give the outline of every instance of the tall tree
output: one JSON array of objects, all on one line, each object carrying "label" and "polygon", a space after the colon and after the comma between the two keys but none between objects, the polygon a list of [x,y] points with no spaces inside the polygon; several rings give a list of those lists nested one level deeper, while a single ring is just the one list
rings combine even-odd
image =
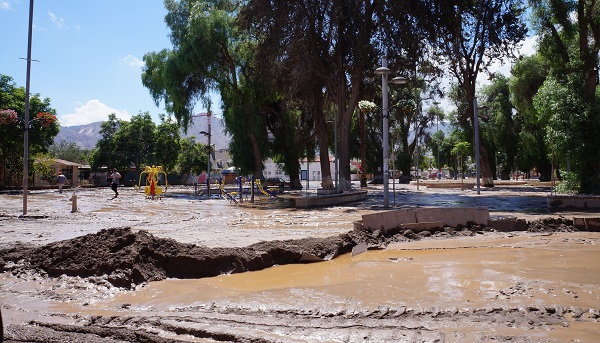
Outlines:
[{"label": "tall tree", "polygon": [[[247,64],[246,55],[250,50],[244,49],[243,44],[247,43],[239,33],[235,24],[240,7],[237,1],[203,0],[165,0],[165,6],[168,12],[165,19],[171,31],[170,35],[173,49],[147,53],[144,57],[145,65],[142,76],[143,85],[148,88],[156,103],[164,101],[167,112],[172,113],[182,127],[186,128],[190,122],[197,99],[209,104],[208,95],[210,91],[220,91],[223,102],[224,117],[228,131],[233,135],[231,151],[235,162],[244,170],[251,166],[256,176],[262,177],[263,161],[261,150],[261,137],[264,127],[256,117],[256,99],[240,83],[240,74]],[[246,163],[245,156],[251,156],[250,164]]]},{"label": "tall tree", "polygon": [[[496,159],[489,162],[494,164],[494,168],[497,172],[496,158],[500,155],[500,159],[502,174],[502,179],[508,179],[510,173],[514,168],[519,146],[519,130],[513,114],[513,106],[510,100],[509,81],[504,75],[494,75],[492,84],[485,87],[482,92],[484,96],[481,103],[489,108],[481,111],[483,133],[486,138],[487,144],[484,143],[491,154],[495,155]],[[539,164],[538,169],[544,176],[549,176],[550,171],[545,164]]]},{"label": "tall tree", "polygon": [[[569,136],[567,145],[558,147],[563,155],[572,155],[576,174],[579,176],[581,191],[589,193],[600,193],[600,150],[596,147],[600,146],[600,136],[596,133],[600,131],[600,102],[597,94],[600,44],[600,4],[595,0],[530,0],[533,10],[536,30],[539,36],[540,46],[539,51],[550,63],[552,76],[543,87],[546,94],[558,91],[564,91],[564,87],[568,88],[569,98],[555,99],[554,103],[562,110],[577,108],[577,112],[565,113],[547,106],[539,101],[540,109],[547,112],[542,115],[551,116],[551,134],[561,137]],[[557,85],[559,89],[551,90],[550,84]],[[563,100],[561,105],[556,100]],[[548,99],[546,95],[542,97]]]},{"label": "tall tree", "polygon": [[170,172],[175,168],[181,148],[179,127],[170,117],[166,118],[164,115],[160,115],[161,123],[156,128],[156,141],[154,146],[155,154],[155,165],[161,165],[165,171]]},{"label": "tall tree", "polygon": [[[548,118],[541,115],[534,106],[534,98],[540,88],[544,83],[548,75],[549,65],[538,53],[537,55],[523,57],[518,60],[512,68],[512,75],[509,86],[512,102],[517,111],[516,120],[519,127],[519,133],[521,142],[519,152],[518,165],[522,167],[529,167],[529,163],[540,171],[540,180],[545,181],[550,180],[552,167],[550,157],[550,150],[546,133],[546,128],[548,124]],[[508,178],[511,170],[507,170],[502,168],[502,179]]]},{"label": "tall tree", "polygon": [[[17,120],[7,124],[0,124],[0,177],[3,185],[17,185],[22,184],[24,132],[25,96],[25,88],[17,86],[13,79],[9,76],[0,74],[0,110],[9,109],[17,112]],[[50,98],[41,98],[39,94],[33,94],[30,98],[30,125],[28,138],[29,142],[29,156],[47,153],[49,147],[60,130],[58,122],[54,122],[48,127],[42,127],[39,121],[34,118],[38,112],[57,113],[51,107]],[[31,157],[28,162],[29,170],[33,171],[33,160]]]},{"label": "tall tree", "polygon": [[56,158],[83,164],[87,164],[87,159],[90,152],[91,151],[87,149],[83,149],[73,142],[68,142],[64,140],[60,140],[49,147],[49,153]]},{"label": "tall tree", "polygon": [[[383,52],[378,40],[382,34],[390,37],[387,41],[401,40],[397,34],[394,39],[384,30],[378,30],[388,19],[387,14],[396,13],[389,8],[393,4],[395,9],[409,2],[361,1],[355,0],[337,1],[307,0],[288,2],[275,2],[267,0],[251,0],[248,4],[247,20],[252,22],[251,30],[259,39],[259,55],[266,56],[260,60],[276,61],[277,78],[283,81],[282,88],[287,100],[302,103],[312,118],[303,122],[313,124],[321,162],[323,188],[333,188],[329,161],[329,143],[327,119],[337,118],[338,137],[340,187],[345,189],[350,187],[350,135],[353,115],[363,92],[364,84],[369,81],[374,85],[374,66]],[[405,33],[411,30],[402,25]],[[307,136],[309,142],[313,136]]]},{"label": "tall tree", "polygon": [[[522,2],[517,0],[474,0],[472,1],[437,1],[430,12],[433,18],[437,18],[430,38],[441,58],[447,62],[451,74],[457,81],[464,94],[469,105],[465,111],[459,114],[459,122],[464,126],[473,121],[474,109],[473,105],[476,94],[476,81],[481,72],[485,72],[493,62],[508,57],[512,57],[519,44],[525,37],[527,30],[522,20],[524,9]],[[493,186],[493,175],[485,148],[480,144],[480,151],[474,152],[480,155],[482,177],[484,186]]]},{"label": "tall tree", "polygon": [[125,121],[121,123],[119,130],[114,134],[114,153],[113,157],[120,168],[127,169],[134,167],[136,171],[141,171],[142,168],[149,165],[156,165],[157,161],[155,155],[156,133],[156,127],[149,113],[147,112],[133,116],[129,122]]},{"label": "tall tree", "polygon": [[[331,14],[332,3],[320,1],[274,2],[266,0],[251,0],[243,16],[245,25],[252,34],[258,37],[258,60],[263,62],[256,65],[258,69],[271,75],[278,80],[277,84],[282,89],[287,101],[297,102],[310,115],[312,120],[303,122],[313,124],[319,146],[323,188],[333,188],[329,162],[329,156],[327,130],[324,117],[325,99],[324,89],[327,85],[327,78],[331,73],[332,67],[328,50],[331,46],[332,34]],[[301,146],[306,146],[315,138],[309,134]],[[312,128],[303,130],[310,133]]]},{"label": "tall tree", "polygon": [[116,117],[115,113],[108,114],[108,121],[102,122],[100,132],[101,138],[97,141],[96,146],[92,151],[90,155],[90,165],[93,170],[99,170],[102,166],[110,167],[116,167],[121,168],[122,166],[115,165],[114,155],[115,147],[114,137],[123,122]]},{"label": "tall tree", "polygon": [[189,137],[181,139],[181,151],[179,155],[177,164],[181,173],[187,176],[191,172],[199,175],[204,169],[207,164],[207,150],[205,145],[196,142],[194,137]]}]

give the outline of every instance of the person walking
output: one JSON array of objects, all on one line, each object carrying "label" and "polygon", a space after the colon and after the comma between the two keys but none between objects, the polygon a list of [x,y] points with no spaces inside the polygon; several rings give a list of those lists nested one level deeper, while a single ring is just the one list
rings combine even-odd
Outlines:
[{"label": "person walking", "polygon": [[57,182],[59,189],[59,193],[62,193],[62,189],[67,180],[66,176],[61,173],[63,172],[59,171],[57,177]]},{"label": "person walking", "polygon": [[110,176],[110,177],[112,180],[111,184],[111,188],[115,193],[115,198],[119,196],[118,189],[119,181],[121,177],[121,175],[117,170],[116,168],[113,168],[112,173]]}]

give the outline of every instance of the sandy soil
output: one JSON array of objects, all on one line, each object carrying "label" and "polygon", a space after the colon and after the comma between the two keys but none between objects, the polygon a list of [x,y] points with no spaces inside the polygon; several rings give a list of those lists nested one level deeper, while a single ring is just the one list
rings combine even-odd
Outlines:
[{"label": "sandy soil", "polygon": [[[131,190],[123,189],[119,198],[111,200],[110,189],[78,190],[79,213],[71,213],[70,193],[34,192],[29,196],[29,217],[19,218],[23,196],[6,194],[0,196],[0,297],[7,341],[22,342],[359,342],[596,342],[600,336],[600,259],[600,233],[576,232],[569,222],[571,215],[599,216],[595,213],[546,213],[544,190],[529,188],[497,188],[477,196],[474,192],[442,190],[428,191],[397,185],[397,207],[488,205],[493,216],[525,218],[530,221],[531,232],[499,233],[484,227],[461,228],[421,234],[402,232],[385,237],[376,232],[352,232],[352,223],[366,213],[382,210],[379,189],[371,189],[369,199],[359,204],[312,210],[299,210],[287,207],[288,201],[266,201],[235,206],[223,200],[193,198],[189,189],[180,189],[154,202]],[[367,241],[371,250],[353,257],[348,254],[355,244]],[[317,258],[325,262],[307,264],[305,260]]]}]

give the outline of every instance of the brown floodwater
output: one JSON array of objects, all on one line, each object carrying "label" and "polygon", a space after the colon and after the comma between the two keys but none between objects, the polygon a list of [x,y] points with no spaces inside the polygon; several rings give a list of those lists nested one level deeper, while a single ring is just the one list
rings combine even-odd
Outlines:
[{"label": "brown floodwater", "polygon": [[[330,261],[306,265],[287,265],[273,267],[265,270],[194,280],[168,280],[153,282],[136,291],[120,293],[109,299],[92,303],[84,307],[77,303],[56,304],[50,308],[54,311],[90,315],[178,314],[212,307],[245,307],[276,311],[284,309],[318,309],[323,312],[344,310],[370,311],[383,308],[444,309],[456,308],[458,312],[476,308],[540,308],[559,305],[565,308],[581,308],[584,312],[600,310],[600,233],[526,234],[517,235],[481,236],[456,239],[432,240],[395,244],[384,250],[369,251],[355,256],[343,255]],[[566,320],[568,326],[554,325],[540,329],[499,326],[493,330],[506,335],[524,335],[531,338],[561,341],[564,337],[577,342],[595,342],[600,336],[600,323],[593,319],[571,319]],[[469,326],[462,322],[455,324],[450,321],[443,330],[475,333],[483,330],[476,322]]]},{"label": "brown floodwater", "polygon": [[[123,326],[129,325],[126,318],[150,318],[139,327],[153,327],[157,321],[182,326],[202,325],[194,320],[206,320],[205,327],[231,324],[229,318],[249,332],[283,342],[318,342],[398,341],[398,332],[407,340],[427,341],[442,340],[447,342],[480,341],[485,334],[559,342],[600,342],[600,324],[596,315],[600,308],[600,233],[558,233],[552,234],[498,233],[470,237],[425,240],[391,245],[385,250],[371,250],[355,256],[345,255],[322,263],[276,266],[265,270],[194,280],[167,280],[150,283],[133,291],[125,291],[71,277],[50,279],[34,275],[0,275],[0,299],[5,324],[25,323],[31,320],[85,325],[93,314],[123,319]],[[156,236],[212,247],[241,247],[261,241],[330,236],[350,231],[363,214],[381,210],[380,203],[371,199],[364,204],[307,210],[296,209],[267,201],[237,206],[220,199],[201,199],[185,195],[168,197],[153,202],[134,190],[122,189],[120,198],[112,200],[111,189],[78,190],[79,212],[71,213],[70,194],[51,191],[32,192],[29,197],[30,218],[18,218],[23,196],[0,194],[0,243],[4,246],[20,241],[39,245],[83,235],[118,226],[129,226],[136,230],[146,230]],[[465,192],[429,193],[406,194],[405,203],[417,202],[425,205],[441,200],[471,203],[484,199]],[[495,212],[496,215],[513,215],[510,205],[516,210],[525,204],[538,209],[539,198],[507,198],[502,194],[485,201],[507,204],[508,212]],[[387,310],[412,314],[407,317],[374,319],[370,313]],[[539,312],[546,307],[564,307],[564,316],[547,317]],[[489,315],[479,316],[480,309],[490,309]],[[191,341],[203,341],[188,336],[176,338]],[[527,214],[526,219],[537,218],[537,214]],[[280,323],[271,321],[282,316]],[[410,336],[417,330],[420,336]]]}]

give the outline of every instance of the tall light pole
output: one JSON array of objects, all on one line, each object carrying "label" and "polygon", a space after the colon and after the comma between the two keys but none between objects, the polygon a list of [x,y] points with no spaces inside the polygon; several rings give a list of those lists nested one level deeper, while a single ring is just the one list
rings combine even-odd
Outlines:
[{"label": "tall light pole", "polygon": [[419,190],[420,175],[419,174],[419,146],[418,119],[420,114],[419,105],[418,92],[416,87],[417,83],[416,64],[415,63],[414,74],[414,79],[415,111],[415,158],[416,170],[415,168],[416,180],[417,190]]},{"label": "tall light pole", "polygon": [[[382,76],[382,98],[383,120],[383,169],[384,201],[384,207],[389,207],[389,175],[388,171],[389,167],[389,118],[388,95],[388,75],[392,72],[387,66],[387,56],[382,56],[382,66],[375,70],[375,74]],[[409,81],[402,77],[397,77],[392,80],[392,84],[405,84]]]},{"label": "tall light pole", "polygon": [[338,179],[339,175],[338,154],[338,126],[337,113],[337,109],[334,114],[334,144],[335,166],[335,192],[337,193],[339,192]]},{"label": "tall light pole", "polygon": [[474,97],[473,103],[474,111],[473,126],[474,124],[474,142],[475,148],[476,170],[476,184],[477,194],[480,195],[480,159],[479,127],[478,114],[477,101],[477,97]]},{"label": "tall light pole", "polygon": [[23,165],[23,217],[27,214],[28,178],[28,165],[29,159],[28,138],[28,134],[30,126],[29,121],[30,99],[29,100],[30,90],[30,79],[31,65],[32,27],[33,18],[34,0],[30,0],[29,15],[28,40],[27,54],[26,63],[27,61],[26,78],[25,109],[23,124],[24,126],[24,142]]},{"label": "tall light pole", "polygon": [[[409,81],[405,77],[399,76],[398,77],[394,77],[391,82],[393,84],[400,85],[404,85],[408,84]],[[392,159],[393,171],[394,171],[393,182],[394,205],[395,206],[396,205],[395,192],[395,175],[396,171],[395,166],[394,159]],[[392,155],[395,159],[395,152],[394,154],[395,144],[392,144]]]},{"label": "tall light pole", "polygon": [[206,116],[207,118],[208,125],[207,132],[204,131],[200,131],[200,134],[202,134],[208,137],[207,161],[207,194],[209,198],[211,194],[210,184],[211,162],[212,149],[211,144],[211,114],[210,110],[208,111],[209,112],[192,115],[192,117],[201,117]]},{"label": "tall light pole", "polygon": [[389,207],[389,180],[388,169],[389,149],[388,145],[389,125],[388,119],[389,115],[388,100],[388,76],[391,72],[389,68],[387,68],[387,56],[382,56],[382,66],[376,69],[375,73],[382,76],[382,97],[383,119],[383,167],[382,171],[383,175],[384,195],[384,207]]}]

